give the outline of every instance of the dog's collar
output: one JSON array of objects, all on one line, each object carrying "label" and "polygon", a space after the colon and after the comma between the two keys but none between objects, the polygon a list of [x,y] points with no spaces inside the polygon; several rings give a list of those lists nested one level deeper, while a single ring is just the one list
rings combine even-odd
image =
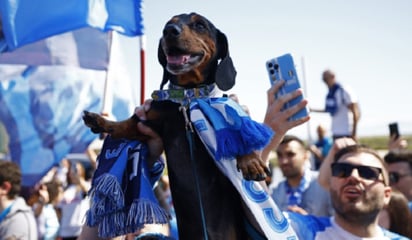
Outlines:
[{"label": "dog's collar", "polygon": [[153,100],[156,101],[168,100],[185,105],[189,104],[192,99],[203,98],[216,97],[219,91],[215,84],[201,86],[201,87],[189,89],[185,89],[175,85],[170,84],[169,89],[165,90],[155,90],[151,95]]}]

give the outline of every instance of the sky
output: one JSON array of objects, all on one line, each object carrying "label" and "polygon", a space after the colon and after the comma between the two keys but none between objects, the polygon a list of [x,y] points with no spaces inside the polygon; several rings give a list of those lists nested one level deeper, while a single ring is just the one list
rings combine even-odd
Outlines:
[{"label": "sky", "polygon": [[[412,1],[408,0],[343,0],[279,1],[275,0],[247,1],[219,0],[198,1],[178,0],[173,1],[147,0],[144,4],[143,13],[146,43],[146,58],[145,67],[146,77],[145,98],[150,98],[150,93],[159,88],[163,71],[157,60],[157,49],[162,30],[165,24],[172,16],[184,13],[196,12],[206,17],[227,36],[229,43],[229,51],[237,71],[237,78],[235,87],[226,92],[239,94],[240,103],[249,106],[252,118],[261,123],[265,114],[267,97],[266,92],[270,86],[265,66],[267,60],[288,53],[293,54],[303,88],[310,107],[323,108],[327,89],[321,78],[321,73],[326,69],[332,69],[336,74],[337,80],[352,89],[358,98],[361,110],[361,118],[358,128],[358,136],[387,135],[389,122],[398,122],[401,134],[412,134],[412,78],[410,72],[412,68]],[[327,114],[311,113],[311,120],[289,132],[307,140],[316,138],[315,127],[322,123],[330,130],[330,118]],[[122,48],[127,57],[127,68],[133,79],[139,80],[139,42],[134,38],[124,38]]]}]

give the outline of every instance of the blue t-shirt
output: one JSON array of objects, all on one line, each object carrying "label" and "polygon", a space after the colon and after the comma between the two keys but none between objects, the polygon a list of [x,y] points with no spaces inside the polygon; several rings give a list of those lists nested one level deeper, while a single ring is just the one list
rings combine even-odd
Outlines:
[{"label": "blue t-shirt", "polygon": [[311,215],[303,215],[291,212],[285,212],[285,216],[288,218],[291,225],[295,231],[299,239],[312,240],[358,240],[366,239],[383,240],[408,240],[409,238],[405,237],[389,231],[383,228],[378,227],[380,232],[378,237],[370,238],[362,238],[354,235],[348,232],[336,224],[333,217],[318,217]]}]

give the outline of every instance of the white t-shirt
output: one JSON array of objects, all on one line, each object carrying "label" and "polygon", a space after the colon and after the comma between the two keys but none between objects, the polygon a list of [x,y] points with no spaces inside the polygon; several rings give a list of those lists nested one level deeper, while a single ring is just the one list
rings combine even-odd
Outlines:
[{"label": "white t-shirt", "polygon": [[338,107],[336,113],[332,117],[332,134],[340,136],[348,136],[352,135],[353,121],[353,117],[352,113],[347,106],[352,103],[357,103],[358,99],[350,88],[345,86],[343,86],[335,92],[335,96],[336,102]]},{"label": "white t-shirt", "polygon": [[77,191],[76,186],[72,185],[65,190],[63,200],[59,203],[57,207],[61,209],[61,214],[62,214],[61,218],[59,236],[62,237],[72,237],[79,236],[81,232],[82,227],[85,222],[85,217],[86,213],[90,206],[89,200],[90,201],[89,197],[83,197],[81,192]]},{"label": "white t-shirt", "polygon": [[375,240],[407,240],[408,238],[404,237],[392,232],[378,226],[378,236],[371,238],[362,238],[354,235],[348,232],[335,223],[334,217],[319,217],[311,215],[303,215],[295,213],[289,212],[284,212],[285,216],[289,221],[299,238],[299,239],[310,240]]}]

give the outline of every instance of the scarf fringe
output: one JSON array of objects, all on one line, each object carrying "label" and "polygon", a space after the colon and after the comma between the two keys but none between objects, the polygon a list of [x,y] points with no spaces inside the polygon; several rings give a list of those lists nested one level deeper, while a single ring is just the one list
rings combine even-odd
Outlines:
[{"label": "scarf fringe", "polygon": [[[110,209],[110,212],[115,212],[123,209],[125,204],[124,203],[124,195],[121,187],[115,176],[108,174],[104,174],[96,179],[96,185],[90,193],[91,200],[91,204],[90,208],[87,212],[86,224],[91,227],[96,226],[105,218],[108,214],[107,210]],[[126,219],[123,217],[123,221]]]},{"label": "scarf fringe", "polygon": [[145,224],[164,224],[168,223],[170,217],[166,210],[161,207],[156,203],[148,199],[139,198],[141,199],[135,199],[132,203],[128,214],[127,221],[127,226],[133,229],[137,229],[141,228]]},{"label": "scarf fringe", "polygon": [[262,124],[256,122],[252,120],[248,117],[241,117],[241,125],[239,129],[231,128],[224,128],[216,131],[217,150],[215,153],[215,159],[219,160],[223,158],[235,158],[240,155],[245,155],[249,154],[255,150],[262,149],[269,141],[273,134],[273,131],[268,127]]},{"label": "scarf fringe", "polygon": [[109,238],[127,234],[128,232],[125,226],[126,219],[126,215],[123,208],[120,210],[111,212],[102,217],[98,227],[99,236],[105,238]]}]

